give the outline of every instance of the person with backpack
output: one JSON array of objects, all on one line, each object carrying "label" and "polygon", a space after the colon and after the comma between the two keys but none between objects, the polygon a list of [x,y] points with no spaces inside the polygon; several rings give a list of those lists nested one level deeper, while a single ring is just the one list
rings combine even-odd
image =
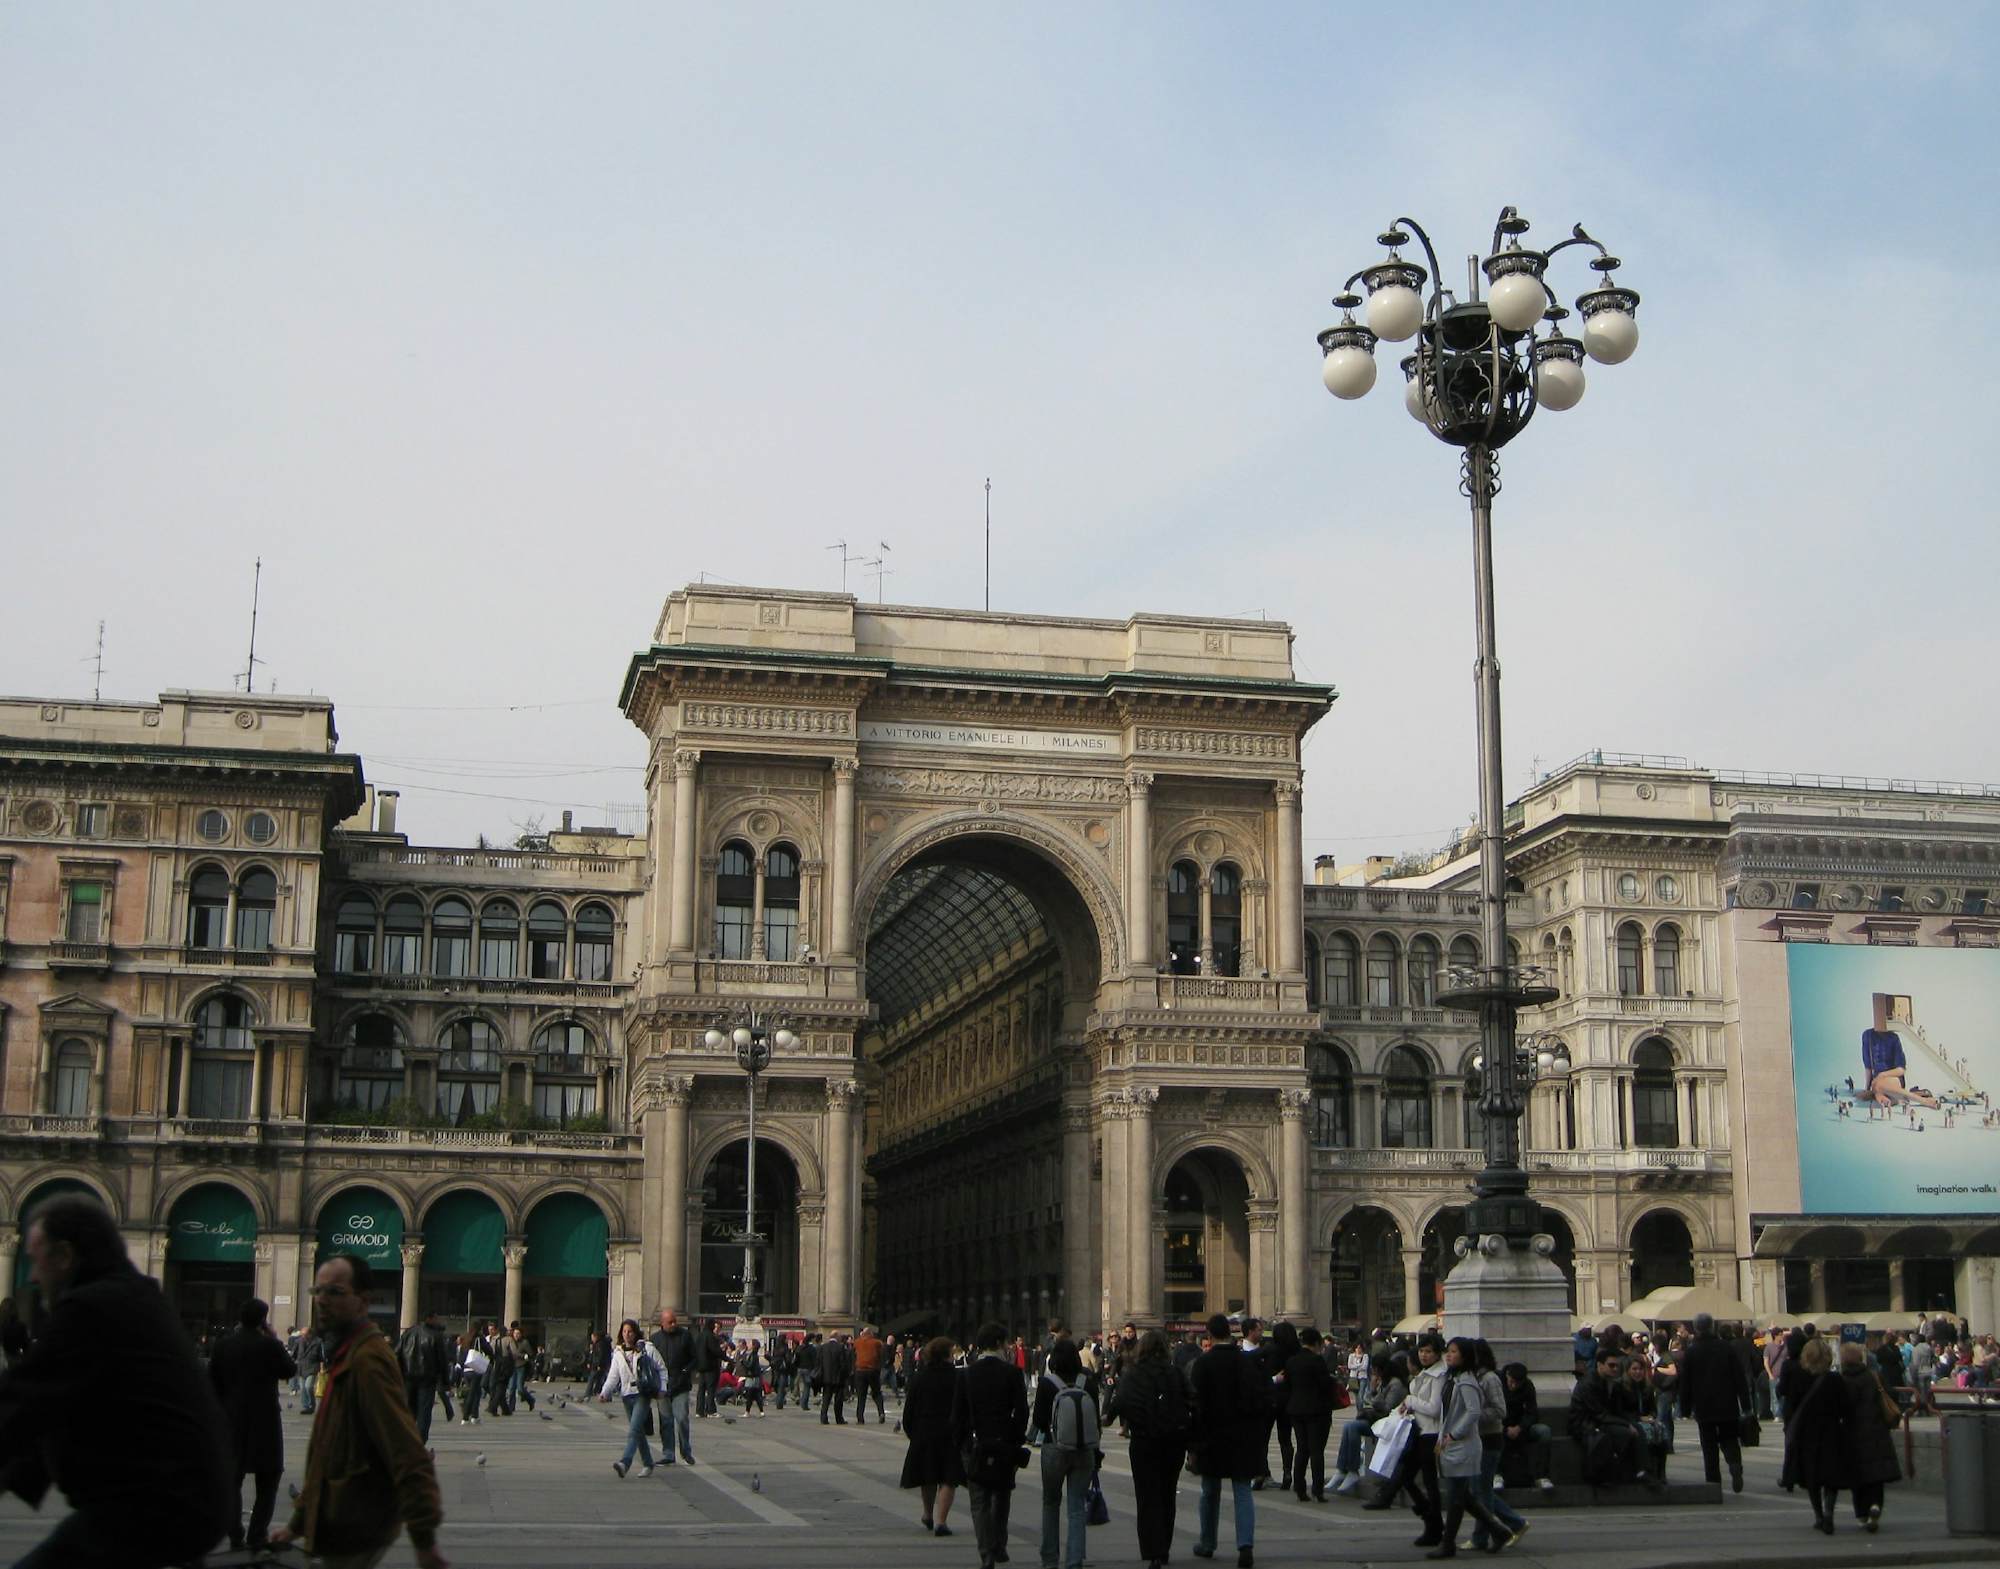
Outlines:
[{"label": "person with backpack", "polygon": [[1149,1569],[1161,1569],[1170,1556],[1175,1525],[1177,1482],[1185,1460],[1191,1428],[1191,1412],[1186,1381],[1171,1361],[1166,1337],[1160,1329],[1148,1329],[1139,1338],[1136,1351],[1111,1399],[1113,1414],[1130,1432],[1129,1460],[1135,1495],[1135,1516],[1139,1550]]},{"label": "person with backpack", "polygon": [[647,1439],[653,1427],[653,1405],[664,1385],[664,1366],[655,1348],[642,1339],[640,1325],[630,1318],[620,1324],[619,1338],[599,1401],[607,1402],[616,1397],[622,1398],[629,1417],[624,1453],[611,1466],[622,1480],[627,1474],[635,1454],[641,1463],[640,1477],[651,1476],[655,1466]]},{"label": "person with backpack", "polygon": [[421,1440],[428,1445],[434,1405],[446,1370],[448,1352],[438,1314],[434,1311],[403,1332],[397,1343],[396,1352],[403,1376],[410,1406]]},{"label": "person with backpack", "polygon": [[1057,1569],[1064,1488],[1068,1487],[1068,1534],[1067,1569],[1078,1569],[1084,1561],[1088,1491],[1098,1463],[1101,1432],[1097,1406],[1083,1380],[1081,1357],[1074,1343],[1064,1339],[1050,1348],[1035,1399],[1032,1425],[1050,1435],[1041,1450],[1042,1498],[1041,1563],[1044,1569]]}]

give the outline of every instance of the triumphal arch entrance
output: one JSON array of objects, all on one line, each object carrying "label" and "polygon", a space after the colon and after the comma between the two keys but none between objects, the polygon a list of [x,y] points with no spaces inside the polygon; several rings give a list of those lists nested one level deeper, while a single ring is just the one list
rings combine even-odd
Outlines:
[{"label": "triumphal arch entrance", "polygon": [[646,1207],[631,1301],[701,1313],[735,1311],[746,1203],[746,1075],[703,1040],[720,1015],[754,1010],[798,1036],[757,1079],[756,1211],[766,1313],[834,1326],[935,1312],[952,1328],[993,1317],[1022,1327],[1058,1314],[1081,1328],[1220,1310],[1304,1316],[1308,1310],[1307,1004],[1302,948],[1299,743],[1334,693],[1294,679],[1285,625],[1139,614],[1117,622],[870,605],[845,596],[698,585],[670,595],[651,647],[631,660],[622,706],[650,741],[651,875],[628,1038],[646,1155]]}]

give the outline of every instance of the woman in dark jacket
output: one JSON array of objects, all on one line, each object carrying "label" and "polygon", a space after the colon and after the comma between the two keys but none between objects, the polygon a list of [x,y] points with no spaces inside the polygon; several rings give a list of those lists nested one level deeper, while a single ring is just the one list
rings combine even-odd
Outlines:
[{"label": "woman in dark jacket", "polygon": [[1888,1392],[1861,1345],[1850,1342],[1841,1346],[1840,1380],[1842,1400],[1841,1456],[1843,1481],[1852,1489],[1855,1516],[1871,1534],[1879,1528],[1885,1484],[1901,1480],[1901,1470],[1897,1460],[1884,1407]]},{"label": "woman in dark jacket", "polygon": [[1842,1484],[1842,1428],[1844,1400],[1840,1378],[1831,1371],[1832,1357],[1825,1341],[1816,1337],[1789,1359],[1783,1374],[1786,1446],[1782,1479],[1787,1485],[1804,1486],[1813,1509],[1814,1529],[1832,1535],[1834,1495]]},{"label": "woman in dark jacket", "polygon": [[1158,1569],[1170,1556],[1176,1516],[1176,1490],[1191,1431],[1191,1408],[1185,1379],[1171,1362],[1166,1338],[1159,1329],[1148,1329],[1139,1339],[1136,1357],[1119,1380],[1112,1398],[1112,1413],[1131,1433],[1129,1456],[1135,1495],[1135,1515],[1139,1548],[1150,1569]]},{"label": "woman in dark jacket", "polygon": [[277,1387],[297,1374],[296,1364],[268,1327],[266,1304],[253,1297],[240,1309],[238,1330],[219,1339],[207,1370],[230,1429],[238,1493],[244,1476],[254,1477],[255,1493],[247,1533],[239,1517],[228,1532],[233,1550],[265,1546],[284,1464],[284,1448]]},{"label": "woman in dark jacket", "polygon": [[1395,1356],[1386,1351],[1376,1351],[1371,1359],[1371,1374],[1365,1393],[1360,1396],[1353,1417],[1343,1425],[1336,1460],[1335,1492],[1343,1494],[1359,1492],[1363,1474],[1364,1446],[1374,1423],[1400,1407],[1408,1394],[1406,1377]]},{"label": "woman in dark jacket", "polygon": [[919,1489],[923,1505],[922,1525],[939,1537],[952,1534],[945,1522],[957,1487],[964,1483],[964,1472],[951,1424],[957,1370],[952,1366],[952,1342],[942,1336],[928,1342],[908,1385],[901,1421],[908,1443],[899,1486]]},{"label": "woman in dark jacket", "polygon": [[1281,1486],[1292,1487],[1296,1480],[1294,1465],[1294,1425],[1290,1418],[1282,1380],[1285,1368],[1301,1348],[1297,1332],[1289,1322],[1281,1322],[1272,1327],[1267,1353],[1259,1359],[1268,1370],[1273,1387],[1270,1397],[1273,1408],[1273,1424],[1279,1447],[1282,1472]]},{"label": "woman in dark jacket", "polygon": [[1310,1467],[1312,1479],[1311,1498],[1325,1502],[1325,1450],[1336,1400],[1335,1380],[1321,1352],[1321,1336],[1317,1330],[1309,1327],[1298,1335],[1300,1348],[1284,1363],[1285,1415],[1293,1431],[1297,1452],[1291,1469],[1294,1492],[1301,1502],[1308,1498],[1307,1471]]}]

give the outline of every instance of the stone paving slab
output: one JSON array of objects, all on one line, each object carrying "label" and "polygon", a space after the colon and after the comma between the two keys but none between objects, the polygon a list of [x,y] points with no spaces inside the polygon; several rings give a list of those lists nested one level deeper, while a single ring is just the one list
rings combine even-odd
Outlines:
[{"label": "stone paving slab", "polygon": [[[973,1569],[978,1560],[963,1495],[951,1510],[952,1538],[933,1538],[919,1530],[917,1495],[896,1488],[905,1445],[900,1435],[876,1423],[830,1427],[795,1410],[698,1420],[692,1433],[697,1462],[620,1480],[610,1468],[623,1444],[623,1411],[560,1389],[534,1413],[448,1426],[439,1415],[432,1434],[446,1510],[444,1549],[459,1569],[640,1569],[757,1569]],[[1518,1569],[1700,1569],[1741,1562],[1767,1569],[2000,1561],[2000,1538],[1953,1538],[1944,1533],[1942,1497],[1892,1486],[1881,1534],[1867,1537],[1846,1519],[1833,1539],[1810,1532],[1808,1505],[1775,1489],[1779,1452],[1770,1445],[1747,1453],[1748,1488],[1718,1505],[1537,1510],[1527,1539],[1503,1556]],[[1364,1513],[1351,1501],[1301,1505],[1289,1494],[1268,1490],[1257,1495],[1257,1562],[1262,1565],[1422,1563],[1415,1519],[1403,1511]],[[1099,1566],[1138,1564],[1131,1483],[1123,1445],[1109,1438],[1103,1474],[1112,1523],[1089,1531],[1089,1562]],[[1031,1569],[1039,1560],[1039,1482],[1032,1465],[1015,1494],[1010,1544],[1013,1563]],[[9,1498],[0,1504],[0,1559],[11,1562],[54,1524]],[[1174,1563],[1191,1564],[1197,1484],[1183,1478]],[[293,1410],[284,1417],[291,1474],[281,1486],[281,1508],[303,1458],[309,1419]],[[1698,1460],[1677,1454],[1668,1474],[1682,1481],[1698,1474]],[[387,1558],[388,1569],[407,1569],[415,1557],[404,1541]],[[1234,1544],[1227,1498],[1221,1508],[1223,1545]],[[106,1463],[144,1463],[107,1452]]]}]

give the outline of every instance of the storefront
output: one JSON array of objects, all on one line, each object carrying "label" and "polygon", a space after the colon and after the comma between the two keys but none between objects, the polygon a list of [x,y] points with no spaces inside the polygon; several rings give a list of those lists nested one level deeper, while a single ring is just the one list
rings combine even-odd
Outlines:
[{"label": "storefront", "polygon": [[236,1188],[220,1183],[206,1183],[189,1190],[175,1203],[169,1219],[164,1292],[186,1330],[199,1341],[210,1341],[234,1325],[242,1304],[255,1294],[255,1257],[259,1226],[251,1201]]},{"label": "storefront", "polygon": [[609,1225],[600,1207],[582,1194],[565,1193],[550,1196],[535,1207],[527,1219],[521,1317],[527,1337],[552,1349],[587,1337],[589,1329],[607,1327]]},{"label": "storefront", "polygon": [[327,1201],[319,1212],[315,1266],[336,1254],[360,1257],[372,1269],[374,1282],[370,1311],[377,1326],[394,1338],[401,1320],[403,1217],[395,1200],[378,1189],[362,1186],[343,1190]]},{"label": "storefront", "polygon": [[505,1219],[497,1204],[486,1195],[461,1189],[444,1195],[431,1206],[423,1220],[424,1251],[421,1273],[421,1292],[424,1311],[438,1313],[453,1329],[502,1320],[505,1298]]}]

